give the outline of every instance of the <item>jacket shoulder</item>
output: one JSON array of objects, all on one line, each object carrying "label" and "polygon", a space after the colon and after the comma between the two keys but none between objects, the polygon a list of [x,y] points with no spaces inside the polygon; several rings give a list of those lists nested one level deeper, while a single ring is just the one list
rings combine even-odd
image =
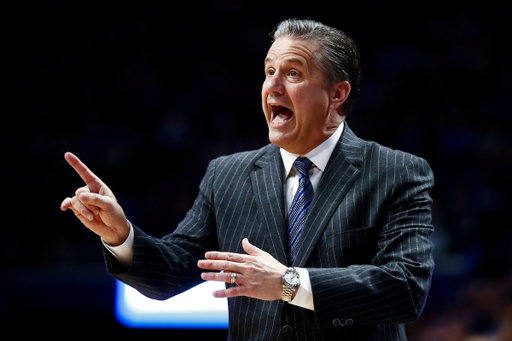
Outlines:
[{"label": "jacket shoulder", "polygon": [[373,141],[360,140],[363,146],[363,159],[367,162],[373,163],[375,162],[380,163],[384,162],[387,167],[393,166],[403,168],[405,168],[416,165],[420,165],[430,167],[425,159],[405,151],[390,148]]},{"label": "jacket shoulder", "polygon": [[245,151],[223,156],[213,159],[210,163],[209,168],[215,168],[215,174],[224,174],[243,171],[250,171],[254,169],[254,165],[258,162],[269,162],[277,152],[279,154],[279,148],[272,144],[268,144],[257,150]]}]

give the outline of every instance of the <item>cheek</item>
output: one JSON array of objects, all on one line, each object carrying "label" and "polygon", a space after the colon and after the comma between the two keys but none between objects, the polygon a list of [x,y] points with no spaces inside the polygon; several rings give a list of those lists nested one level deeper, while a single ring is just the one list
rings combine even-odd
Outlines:
[{"label": "cheek", "polygon": [[321,115],[325,114],[328,110],[330,103],[328,96],[326,94],[317,92],[312,94],[310,91],[309,93],[303,94],[303,98],[302,102],[304,105],[304,107],[307,107],[311,114]]},{"label": "cheek", "polygon": [[262,101],[265,103],[268,96],[268,92],[269,93],[267,89],[268,87],[267,81],[264,81],[262,85],[261,92]]},{"label": "cheek", "polygon": [[263,112],[265,116],[267,119],[268,120],[269,115],[267,103],[267,98],[268,94],[263,88],[261,94],[262,106]]},{"label": "cheek", "polygon": [[326,98],[313,97],[307,94],[303,94],[303,96],[297,98],[296,104],[296,108],[300,108],[296,112],[297,120],[303,125],[307,126],[309,130],[314,130],[313,127],[317,127],[319,125],[323,125],[327,116],[329,109],[328,111],[329,102],[324,99]]}]

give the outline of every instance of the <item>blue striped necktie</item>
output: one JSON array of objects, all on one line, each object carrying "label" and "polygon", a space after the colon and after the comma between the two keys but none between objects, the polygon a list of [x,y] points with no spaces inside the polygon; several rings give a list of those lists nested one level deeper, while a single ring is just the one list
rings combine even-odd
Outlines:
[{"label": "blue striped necktie", "polygon": [[308,210],[311,204],[313,197],[313,188],[309,178],[309,173],[312,163],[309,159],[300,157],[295,160],[294,165],[299,174],[299,185],[290,207],[288,218],[288,231],[290,260],[290,264],[293,264],[296,254],[296,247],[298,244],[304,223],[307,217]]}]

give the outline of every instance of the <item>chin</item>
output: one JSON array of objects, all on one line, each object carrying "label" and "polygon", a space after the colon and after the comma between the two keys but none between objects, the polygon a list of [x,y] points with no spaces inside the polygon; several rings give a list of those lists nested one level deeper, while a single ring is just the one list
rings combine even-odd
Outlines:
[{"label": "chin", "polygon": [[282,136],[276,136],[271,133],[273,132],[269,133],[269,139],[271,143],[291,153],[296,154],[302,154],[300,151],[300,146],[298,149],[296,145],[295,146],[289,137],[281,135]]},{"label": "chin", "polygon": [[286,149],[285,147],[287,144],[287,140],[286,138],[282,133],[273,131],[269,131],[269,138],[270,142],[279,147],[282,148]]}]

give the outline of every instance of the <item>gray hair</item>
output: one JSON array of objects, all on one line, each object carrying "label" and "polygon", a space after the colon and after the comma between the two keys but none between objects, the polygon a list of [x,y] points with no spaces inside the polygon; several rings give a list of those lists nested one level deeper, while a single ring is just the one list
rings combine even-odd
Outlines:
[{"label": "gray hair", "polygon": [[359,51],[354,41],[342,31],[336,29],[312,20],[288,19],[278,24],[272,35],[274,40],[283,37],[290,37],[305,40],[309,40],[318,43],[321,47],[315,57],[317,65],[324,73],[329,83],[332,84],[341,81],[347,81],[351,86],[351,91],[348,98],[343,105],[344,114],[348,115],[353,106],[356,94],[358,90],[360,75],[360,56]]}]

